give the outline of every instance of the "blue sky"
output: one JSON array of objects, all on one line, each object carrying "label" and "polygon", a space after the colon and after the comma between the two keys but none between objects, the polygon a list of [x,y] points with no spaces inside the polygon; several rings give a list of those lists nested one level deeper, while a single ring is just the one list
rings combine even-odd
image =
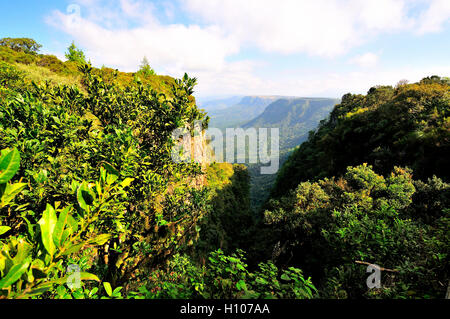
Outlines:
[{"label": "blue sky", "polygon": [[400,80],[416,81],[423,77],[434,74],[450,77],[450,0],[317,0],[313,1],[289,0],[161,0],[154,1],[134,0],[9,1],[1,0],[1,11],[5,13],[0,21],[0,37],[31,37],[43,45],[42,52],[54,54],[64,60],[64,51],[72,41],[83,49],[94,65],[115,67],[125,71],[135,71],[144,55],[158,73],[179,77],[185,72],[198,78],[197,96],[250,95],[282,95],[339,97],[348,92],[365,93],[372,85],[385,84],[393,85]]}]

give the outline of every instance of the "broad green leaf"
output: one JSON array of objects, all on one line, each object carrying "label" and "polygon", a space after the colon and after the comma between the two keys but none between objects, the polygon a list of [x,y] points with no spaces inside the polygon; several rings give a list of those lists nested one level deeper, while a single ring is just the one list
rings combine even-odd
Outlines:
[{"label": "broad green leaf", "polygon": [[283,280],[290,281],[291,279],[288,275],[284,273],[284,274],[281,275],[281,279]]},{"label": "broad green leaf", "polygon": [[[70,277],[70,275],[65,275],[67,276],[50,281],[48,281],[38,286],[39,287],[45,287],[57,284],[57,285],[61,285],[66,284],[68,280]],[[80,272],[80,280],[83,281],[96,281],[100,282],[100,279],[94,274],[89,273],[85,272]]]},{"label": "broad green leaf", "polygon": [[106,180],[106,173],[107,173],[105,169],[103,168],[105,167],[101,167],[100,170],[100,177],[103,182],[107,181]]},{"label": "broad green leaf", "polygon": [[91,191],[85,181],[78,187],[77,194],[77,199],[79,204],[82,209],[87,210],[88,210],[89,206],[92,205],[94,199]]},{"label": "broad green leaf", "polygon": [[239,290],[247,290],[247,288],[246,284],[244,280],[239,280],[236,284],[236,288]]},{"label": "broad green leaf", "polygon": [[71,246],[64,251],[62,255],[68,255],[79,251],[85,244],[86,243],[82,243],[80,244],[76,244]]},{"label": "broad green leaf", "polygon": [[17,252],[14,258],[13,259],[14,264],[18,264],[21,263],[28,258],[33,248],[33,246],[28,243],[23,239],[19,239],[18,241],[17,248]]},{"label": "broad green leaf", "polygon": [[68,224],[72,230],[72,233],[76,233],[78,230],[78,223],[73,216],[69,215],[68,218]]},{"label": "broad green leaf", "polygon": [[80,274],[80,278],[81,280],[94,281],[100,282],[100,279],[94,274],[89,273],[85,272],[81,272]]},{"label": "broad green leaf", "polygon": [[15,283],[22,275],[27,269],[30,263],[30,259],[28,259],[23,262],[15,265],[11,268],[6,276],[0,280],[0,289],[3,289],[8,287]]},{"label": "broad green leaf", "polygon": [[104,244],[111,238],[111,234],[102,234],[100,235],[99,235],[94,238],[89,240],[88,242],[94,244],[98,245],[102,245]]},{"label": "broad green leaf", "polygon": [[107,294],[111,297],[112,295],[112,290],[111,286],[109,282],[103,282],[103,285]]},{"label": "broad green leaf", "polygon": [[0,158],[0,184],[2,184],[7,182],[15,175],[18,170],[20,166],[20,154],[16,148],[14,148],[14,149],[8,152],[2,152],[2,156]]},{"label": "broad green leaf", "polygon": [[44,246],[49,254],[53,256],[55,249],[55,245],[53,239],[53,234],[54,230],[57,220],[56,214],[54,208],[48,203],[46,209],[44,212],[42,217],[38,223],[40,225],[42,242],[43,242]]},{"label": "broad green leaf", "polygon": [[62,247],[64,246],[67,239],[72,234],[72,230],[69,226],[69,228],[67,228],[63,231],[62,236],[60,242],[60,246],[58,247]]},{"label": "broad green leaf", "polygon": [[106,162],[103,162],[102,164],[105,169],[108,173],[112,175],[119,176],[119,171],[118,171],[110,164]]},{"label": "broad green leaf", "polygon": [[17,183],[11,184],[7,183],[3,193],[1,197],[1,202],[0,206],[4,206],[6,205],[13,200],[15,196],[21,192],[27,185],[26,183]]},{"label": "broad green leaf", "polygon": [[7,226],[0,226],[0,235],[4,234],[5,233],[11,229],[11,227]]},{"label": "broad green leaf", "polygon": [[42,270],[45,268],[45,265],[43,261],[39,259],[35,259],[32,261],[31,268],[35,269]]},{"label": "broad green leaf", "polygon": [[58,218],[53,234],[53,240],[55,244],[58,248],[63,244],[62,240],[65,228],[68,222],[69,213],[71,208],[70,205],[62,210]]},{"label": "broad green leaf", "polygon": [[109,185],[113,184],[118,178],[118,176],[117,175],[109,174],[108,174],[106,179],[106,183]]},{"label": "broad green leaf", "polygon": [[124,188],[130,185],[134,180],[134,178],[127,178],[121,182],[120,185]]}]

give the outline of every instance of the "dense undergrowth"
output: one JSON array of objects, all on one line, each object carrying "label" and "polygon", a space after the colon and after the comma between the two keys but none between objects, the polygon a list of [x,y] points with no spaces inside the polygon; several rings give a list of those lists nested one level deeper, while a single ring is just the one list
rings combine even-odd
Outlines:
[{"label": "dense undergrowth", "polygon": [[[189,126],[196,120],[203,121],[206,128],[208,119],[196,106],[192,93],[196,80],[185,76],[178,80],[149,74],[147,81],[130,74],[106,73],[87,64],[66,62],[24,50],[0,46],[2,61],[0,67],[0,193],[0,298],[93,298],[216,297],[220,298],[255,297],[312,297],[314,286],[295,268],[280,270],[270,262],[261,264],[259,271],[249,271],[241,250],[233,254],[236,229],[235,223],[241,223],[239,216],[246,215],[251,225],[248,207],[248,173],[240,166],[199,163],[175,163],[170,157],[174,143],[171,134],[175,128]],[[31,80],[37,66],[60,76],[67,75],[80,78],[74,85]],[[179,277],[171,278],[175,268]],[[230,253],[224,256],[221,247]],[[43,60],[51,62],[43,67]],[[216,241],[218,234],[224,239]]]}]

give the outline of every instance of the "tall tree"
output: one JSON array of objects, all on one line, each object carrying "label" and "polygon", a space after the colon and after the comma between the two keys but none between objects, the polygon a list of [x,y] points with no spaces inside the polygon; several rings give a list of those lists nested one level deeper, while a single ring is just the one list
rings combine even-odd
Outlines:
[{"label": "tall tree", "polygon": [[30,38],[4,38],[0,39],[0,44],[1,46],[5,46],[16,51],[23,51],[29,53],[37,53],[42,46],[42,45],[38,43],[34,40]]},{"label": "tall tree", "polygon": [[72,44],[68,47],[68,51],[65,54],[66,58],[70,61],[77,62],[81,64],[85,64],[86,62],[86,60],[84,52],[80,49],[79,50],[73,41]]},{"label": "tall tree", "polygon": [[151,75],[155,75],[156,74],[154,70],[151,68],[148,60],[146,56],[145,55],[142,61],[140,66],[139,73],[143,74],[145,76]]}]

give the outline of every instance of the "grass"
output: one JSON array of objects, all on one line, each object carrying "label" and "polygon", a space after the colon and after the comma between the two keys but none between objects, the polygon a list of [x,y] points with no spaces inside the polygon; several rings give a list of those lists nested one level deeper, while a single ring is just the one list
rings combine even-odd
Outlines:
[{"label": "grass", "polygon": [[27,65],[19,63],[15,63],[14,65],[18,70],[23,72],[25,76],[25,79],[38,83],[47,81],[54,85],[69,85],[67,86],[75,85],[82,89],[81,81],[81,76],[76,75],[61,75],[52,71],[45,67],[39,66],[32,64]]}]

